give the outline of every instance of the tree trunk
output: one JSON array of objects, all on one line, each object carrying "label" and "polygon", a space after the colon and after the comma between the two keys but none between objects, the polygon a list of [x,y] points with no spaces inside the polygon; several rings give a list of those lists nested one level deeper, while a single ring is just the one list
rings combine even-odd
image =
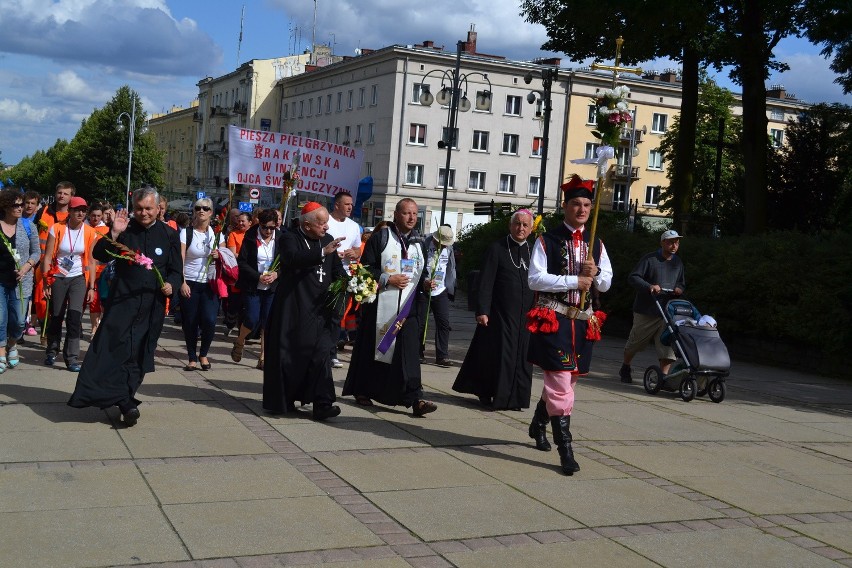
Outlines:
[{"label": "tree trunk", "polygon": [[699,54],[691,44],[684,48],[682,64],[682,93],[680,119],[673,172],[672,184],[673,192],[673,225],[682,234],[688,234],[690,221],[692,220],[692,206],[695,165],[695,150],[697,126],[697,117],[699,82]]},{"label": "tree trunk", "polygon": [[765,232],[767,224],[767,130],[765,78],[766,74],[766,62],[762,11],[759,0],[745,0],[743,9],[741,46],[740,53],[740,70],[742,85],[743,126],[742,153],[744,163],[745,203],[745,225],[744,230],[746,234],[757,234]]}]

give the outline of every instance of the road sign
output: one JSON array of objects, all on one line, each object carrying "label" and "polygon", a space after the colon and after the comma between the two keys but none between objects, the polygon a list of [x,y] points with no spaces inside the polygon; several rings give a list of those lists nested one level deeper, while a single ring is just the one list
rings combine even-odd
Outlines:
[{"label": "road sign", "polygon": [[249,199],[249,203],[253,205],[254,205],[259,203],[259,199]]},{"label": "road sign", "polygon": [[195,198],[200,199],[205,198],[207,197],[206,192],[202,191],[197,191],[197,197]]},{"label": "road sign", "polygon": [[251,213],[253,209],[252,204],[248,202],[239,202],[238,206],[239,210],[243,212],[247,212]]},{"label": "road sign", "polygon": [[249,192],[249,194],[250,198],[254,199],[258,199],[260,196],[260,190],[257,188],[251,188]]}]

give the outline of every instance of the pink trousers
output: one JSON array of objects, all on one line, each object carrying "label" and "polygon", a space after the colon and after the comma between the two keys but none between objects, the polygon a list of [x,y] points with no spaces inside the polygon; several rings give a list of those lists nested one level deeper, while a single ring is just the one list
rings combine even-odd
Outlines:
[{"label": "pink trousers", "polygon": [[561,416],[565,415],[570,416],[572,412],[575,399],[574,388],[579,376],[579,375],[570,371],[553,371],[543,370],[544,384],[542,394],[542,398],[545,402],[547,410],[549,416]]}]

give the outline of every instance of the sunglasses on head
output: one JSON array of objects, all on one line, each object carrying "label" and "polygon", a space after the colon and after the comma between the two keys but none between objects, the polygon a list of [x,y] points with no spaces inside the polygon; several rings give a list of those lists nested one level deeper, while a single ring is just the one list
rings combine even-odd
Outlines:
[{"label": "sunglasses on head", "polygon": [[195,211],[210,211],[211,209],[211,207],[207,206],[195,206]]}]

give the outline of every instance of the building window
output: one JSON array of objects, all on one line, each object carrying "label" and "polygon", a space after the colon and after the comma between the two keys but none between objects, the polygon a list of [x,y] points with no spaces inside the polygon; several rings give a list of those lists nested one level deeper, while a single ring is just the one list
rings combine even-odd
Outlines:
[{"label": "building window", "polygon": [[426,125],[422,124],[413,123],[410,125],[409,144],[418,145],[425,145]]},{"label": "building window", "polygon": [[360,124],[356,125],[355,134],[355,138],[354,143],[359,146],[362,142],[362,126],[363,125]]},{"label": "building window", "polygon": [[411,102],[415,104],[420,104],[420,97],[424,90],[424,87],[428,87],[430,85],[423,83],[414,83],[412,86],[412,95]]},{"label": "building window", "polygon": [[505,115],[520,116],[521,112],[521,102],[522,100],[521,96],[513,95],[507,95],[506,102],[505,111]]},{"label": "building window", "polygon": [[336,127],[335,130],[335,136],[334,143],[336,144],[340,144],[340,127]]},{"label": "building window", "polygon": [[332,94],[328,94],[326,98],[326,112],[327,114],[332,112]]},{"label": "building window", "polygon": [[338,92],[337,95],[337,112],[341,112],[342,110],[342,92]]},{"label": "building window", "polygon": [[350,89],[349,91],[348,89],[347,106],[347,110],[351,110],[353,108],[354,96],[354,90]]},{"label": "building window", "polygon": [[585,159],[597,159],[596,151],[600,147],[600,143],[591,143],[587,142],[585,145]]},{"label": "building window", "polygon": [[375,142],[375,123],[369,123],[368,126],[368,139],[367,144],[374,144]]},{"label": "building window", "polygon": [[365,106],[366,102],[366,89],[365,87],[361,87],[360,89],[359,87],[359,101],[358,106],[359,108],[363,108]]},{"label": "building window", "polygon": [[286,120],[288,117],[288,113],[289,105],[285,104],[282,107],[282,114],[283,114],[282,118]]},{"label": "building window", "polygon": [[330,129],[328,128],[326,128],[324,132],[324,139],[325,141],[329,141]]},{"label": "building window", "polygon": [[532,145],[531,156],[536,157],[541,157],[542,155],[543,141],[543,137],[533,137]]},{"label": "building window", "polygon": [[299,115],[298,113],[299,118],[302,118],[304,115],[304,101],[299,101]]},{"label": "building window", "polygon": [[[438,182],[437,187],[444,188],[446,168],[439,168],[438,175]],[[455,188],[455,169],[451,168],[449,171],[449,177],[447,187],[450,188]]]},{"label": "building window", "polygon": [[615,183],[613,189],[613,198],[612,207],[614,211],[626,211],[627,185],[622,183]]},{"label": "building window", "polygon": [[472,150],[477,151],[482,151],[484,152],[488,150],[488,144],[489,134],[487,131],[475,130],[474,129],[473,136]]},{"label": "building window", "polygon": [[779,109],[772,109],[770,112],[770,118],[773,120],[779,121],[783,121],[785,116],[784,111]]},{"label": "building window", "polygon": [[588,106],[587,125],[597,125],[597,105],[592,104]]},{"label": "building window", "polygon": [[372,176],[372,162],[366,162],[364,163],[365,169],[365,176]]},{"label": "building window", "polygon": [[376,85],[372,85],[371,88],[371,106],[376,106],[378,102],[378,86]]},{"label": "building window", "polygon": [[296,109],[296,103],[294,100],[291,105],[291,115],[294,120],[297,116]]},{"label": "building window", "polygon": [[482,171],[475,171],[471,170],[470,173],[468,187],[470,190],[481,191],[485,191],[486,172]]},{"label": "building window", "polygon": [[648,165],[648,169],[661,171],[663,168],[663,157],[662,152],[658,149],[653,149],[649,151]]},{"label": "building window", "polygon": [[321,115],[323,111],[323,109],[322,104],[323,100],[321,96],[317,98],[317,115]]},{"label": "building window", "polygon": [[351,126],[345,126],[344,129],[344,136],[343,145],[349,145],[351,141]]},{"label": "building window", "polygon": [[515,134],[504,134],[503,137],[502,153],[505,154],[518,155],[519,135]]},{"label": "building window", "polygon": [[308,108],[307,115],[308,117],[312,116],[313,112],[313,99],[309,99],[308,102]]},{"label": "building window", "polygon": [[654,113],[653,118],[651,131],[655,133],[661,133],[666,132],[667,128],[667,114]]},{"label": "building window", "polygon": [[645,196],[645,200],[644,205],[648,207],[658,207],[661,186],[646,186]]},{"label": "building window", "polygon": [[502,193],[515,194],[515,188],[516,176],[513,174],[500,174],[499,182],[498,193]]},{"label": "building window", "polygon": [[406,185],[414,185],[423,186],[423,176],[424,166],[421,164],[408,164],[406,170]]},{"label": "building window", "polygon": [[784,131],[780,129],[770,129],[771,143],[774,148],[778,148],[783,145],[784,137]]},{"label": "building window", "polygon": [[538,196],[539,194],[540,179],[539,176],[530,176],[528,190],[528,196]]}]

